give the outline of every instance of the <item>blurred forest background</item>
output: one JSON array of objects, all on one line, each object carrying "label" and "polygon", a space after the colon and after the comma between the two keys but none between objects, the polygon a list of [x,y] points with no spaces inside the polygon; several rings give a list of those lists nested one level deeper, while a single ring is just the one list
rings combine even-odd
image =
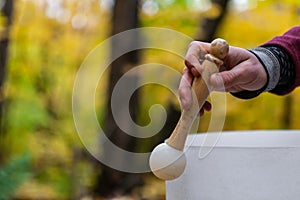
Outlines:
[{"label": "blurred forest background", "polygon": [[[140,27],[163,27],[178,31],[198,40],[209,41],[217,37],[225,38],[231,45],[247,48],[255,47],[277,35],[283,34],[286,30],[300,23],[300,2],[296,0],[159,0],[0,0],[1,13],[0,18],[0,118],[1,122],[0,143],[0,199],[101,199],[113,197],[123,199],[164,199],[164,183],[149,174],[125,174],[101,165],[86,151],[77,134],[72,115],[72,90],[77,71],[88,54],[98,44],[112,35],[128,29]],[[156,102],[165,107],[169,115],[163,134],[158,134],[154,137],[143,141],[125,137],[123,133],[116,129],[110,111],[105,110],[112,89],[118,78],[122,76],[122,67],[133,67],[139,64],[148,62],[165,64],[181,72],[183,67],[183,59],[161,51],[146,50],[141,52],[132,52],[123,56],[112,64],[110,73],[107,77],[107,84],[98,85],[99,93],[97,107],[99,122],[104,124],[108,132],[113,128],[111,140],[123,148],[132,151],[139,149],[149,152],[158,143],[166,139],[176,124],[180,111],[179,101],[163,87],[153,86],[146,86],[140,89],[132,100],[132,117],[141,124],[148,124],[148,108]],[[224,130],[285,129],[300,129],[300,104],[300,94],[297,89],[292,93],[283,97],[265,93],[254,99],[247,101],[239,100],[227,94],[227,110]],[[209,112],[201,120],[199,132],[206,132],[210,119]]]}]

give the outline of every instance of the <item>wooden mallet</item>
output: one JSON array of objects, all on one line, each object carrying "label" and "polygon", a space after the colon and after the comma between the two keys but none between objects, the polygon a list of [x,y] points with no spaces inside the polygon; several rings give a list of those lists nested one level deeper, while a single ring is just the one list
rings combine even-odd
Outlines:
[{"label": "wooden mallet", "polygon": [[223,64],[222,58],[223,60],[225,58],[229,50],[229,45],[225,40],[221,39],[215,39],[210,46],[210,53],[205,55],[205,59],[202,64],[203,70],[200,77],[195,77],[193,81],[192,88],[194,92],[192,103],[192,106],[187,110],[183,110],[180,118],[171,136],[167,139],[165,143],[160,144],[154,148],[150,156],[149,162],[152,172],[159,178],[163,180],[172,180],[178,178],[183,172],[185,168],[186,164],[186,158],[184,152],[183,152],[186,139],[192,125],[196,117],[204,103],[209,95],[211,90],[209,84],[209,79],[211,75],[219,71],[219,67]]}]

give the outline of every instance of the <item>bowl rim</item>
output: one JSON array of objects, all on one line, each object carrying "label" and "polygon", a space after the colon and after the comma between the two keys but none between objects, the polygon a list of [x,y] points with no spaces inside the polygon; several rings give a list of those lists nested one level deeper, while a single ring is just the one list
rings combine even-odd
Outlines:
[{"label": "bowl rim", "polygon": [[285,148],[300,147],[300,130],[244,130],[240,131],[225,131],[219,132],[199,133],[189,134],[185,143],[185,147],[205,147],[224,148],[222,147],[231,148]]}]

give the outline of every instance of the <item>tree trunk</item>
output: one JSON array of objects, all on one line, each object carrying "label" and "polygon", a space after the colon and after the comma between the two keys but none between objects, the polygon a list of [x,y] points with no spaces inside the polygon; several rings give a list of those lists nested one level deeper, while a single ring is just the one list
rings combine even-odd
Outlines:
[{"label": "tree trunk", "polygon": [[230,0],[211,0],[212,6],[211,11],[209,10],[207,15],[203,18],[201,18],[200,23],[200,30],[196,36],[196,40],[200,40],[206,42],[210,42],[214,39],[216,32],[226,13],[227,12],[228,4]]},{"label": "tree trunk", "polygon": [[293,97],[291,93],[290,95],[286,96],[283,101],[282,109],[283,109],[281,118],[282,124],[281,128],[284,129],[291,129],[292,127],[292,121],[293,105]]},{"label": "tree trunk", "polygon": [[[107,137],[117,146],[127,151],[134,152],[136,144],[136,139],[121,130],[116,123],[112,114],[111,107],[111,98],[113,90],[116,84],[125,72],[134,67],[139,61],[139,55],[138,51],[132,51],[119,57],[112,63],[110,67],[109,82],[107,96],[107,112],[104,125],[104,131]],[[134,189],[135,186],[140,183],[140,175],[127,173],[116,170],[104,165],[102,165],[101,175],[98,177],[96,189],[96,193],[105,196],[112,195],[115,193],[122,194],[127,193]],[[116,0],[113,11],[112,24],[112,35],[114,35],[124,31],[138,27],[138,0]],[[118,51],[120,47],[125,48],[130,50],[138,41],[139,35],[132,35],[124,41],[118,41],[114,40],[111,45],[111,56],[117,55]],[[138,100],[138,92],[135,92],[130,100],[129,111],[134,122],[136,119],[137,111],[139,103]],[[122,105],[124,102],[122,97],[122,93],[120,98],[118,99],[119,103],[118,107],[120,107],[120,114],[117,118],[126,124],[130,116],[122,117],[122,110],[128,108],[128,105]],[[118,153],[108,152],[103,152],[107,157],[113,159],[118,159],[122,165],[122,159]],[[134,76],[127,79],[129,85],[136,85],[138,77]],[[124,97],[126,95],[126,91],[124,91]]]},{"label": "tree trunk", "polygon": [[[9,32],[12,21],[13,13],[13,5],[14,1],[12,0],[5,0],[1,12],[4,17],[5,17],[6,21],[5,28],[3,32],[0,32],[0,141],[3,141],[4,137],[4,121],[3,117],[4,107],[4,84],[6,73],[6,67],[8,54],[9,38]],[[0,165],[3,160],[3,157],[5,153],[2,151],[0,151]]]}]

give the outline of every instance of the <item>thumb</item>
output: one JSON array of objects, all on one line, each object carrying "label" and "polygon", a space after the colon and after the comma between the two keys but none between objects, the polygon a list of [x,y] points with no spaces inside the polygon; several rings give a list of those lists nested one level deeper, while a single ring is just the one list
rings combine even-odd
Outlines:
[{"label": "thumb", "polygon": [[225,71],[213,74],[210,78],[210,83],[214,90],[219,91],[225,91],[238,83],[239,78],[239,74],[234,70],[228,70],[230,71]]}]

